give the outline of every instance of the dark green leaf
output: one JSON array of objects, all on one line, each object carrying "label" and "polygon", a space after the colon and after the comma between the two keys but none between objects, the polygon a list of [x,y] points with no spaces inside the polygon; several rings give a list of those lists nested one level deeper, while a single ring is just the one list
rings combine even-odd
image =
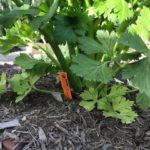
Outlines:
[{"label": "dark green leaf", "polygon": [[132,63],[127,65],[123,70],[123,77],[127,79],[130,79],[131,82],[134,87],[140,90],[141,93],[145,93],[145,94],[150,96],[150,58],[148,57],[146,58],[144,58],[144,59],[137,62]]},{"label": "dark green leaf", "polygon": [[104,50],[102,49],[102,45],[93,39],[88,37],[80,37],[82,38],[78,38],[79,48],[87,54],[102,53],[104,53]]},{"label": "dark green leaf", "polygon": [[24,69],[32,69],[39,61],[36,59],[30,57],[26,54],[22,54],[18,57],[17,57],[14,63],[19,66],[20,66]]},{"label": "dark green leaf", "polygon": [[81,54],[80,54],[76,57],[74,57],[73,61],[78,64],[75,64],[71,66],[71,70],[77,75],[84,78],[85,80],[94,81],[101,81],[103,83],[107,83],[112,79],[113,73],[112,69],[108,67],[108,62],[99,62],[91,59]]},{"label": "dark green leaf", "polygon": [[137,95],[136,102],[141,109],[148,109],[150,106],[150,96],[147,96],[147,95],[143,93],[140,93]]},{"label": "dark green leaf", "polygon": [[140,37],[141,36],[136,35],[138,34],[127,33],[128,32],[122,34],[120,40],[119,38],[119,43],[124,44],[122,45],[128,46],[128,47],[133,49],[137,51],[138,52],[148,52],[149,50],[144,42]]}]

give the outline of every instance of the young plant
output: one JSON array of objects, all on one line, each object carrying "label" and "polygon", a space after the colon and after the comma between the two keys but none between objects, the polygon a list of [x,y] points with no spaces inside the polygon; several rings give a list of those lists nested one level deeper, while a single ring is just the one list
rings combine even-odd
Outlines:
[{"label": "young plant", "polygon": [[[136,116],[135,112],[131,109],[133,102],[125,98],[126,93],[128,93],[128,86],[133,91],[137,91],[137,104],[142,108],[146,108],[150,106],[150,84],[148,78],[150,75],[150,53],[148,48],[143,40],[148,40],[150,36],[149,24],[150,16],[149,2],[138,0],[135,1],[131,0],[103,0],[67,1],[59,0],[47,1],[40,3],[37,5],[24,4],[22,0],[12,0],[18,7],[6,13],[1,12],[0,19],[0,23],[6,28],[6,36],[0,38],[0,53],[8,53],[11,48],[22,45],[32,45],[34,48],[42,50],[52,62],[60,70],[67,72],[71,86],[75,92],[80,92],[84,86],[84,88],[89,89],[80,95],[83,99],[80,104],[88,110],[92,110],[95,108],[102,110],[104,115],[107,117],[114,117],[121,120],[124,123],[130,123],[134,120]],[[36,60],[26,55],[22,55],[16,59],[15,64],[21,66],[29,76],[23,80],[27,79],[34,74],[34,75],[39,77],[47,73],[47,69],[50,70],[47,62],[43,62],[42,60]],[[40,36],[42,35],[46,45],[48,44],[52,47],[53,54],[47,49],[44,49],[35,44]],[[129,81],[123,85],[112,85],[108,89],[108,85],[116,78],[118,74],[122,74],[119,80],[124,80]],[[69,59],[64,56],[60,47],[61,44],[66,44],[68,48]],[[44,68],[43,73],[39,75],[38,68]],[[20,19],[21,26],[16,26]],[[22,31],[22,26],[24,27],[25,35]],[[19,95],[26,95],[24,92]],[[144,14],[147,14],[146,19]],[[120,91],[118,94],[116,90]]]}]

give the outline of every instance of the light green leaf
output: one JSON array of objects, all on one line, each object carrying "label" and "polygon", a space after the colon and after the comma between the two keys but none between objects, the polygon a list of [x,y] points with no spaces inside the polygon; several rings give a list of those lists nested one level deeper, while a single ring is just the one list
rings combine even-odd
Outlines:
[{"label": "light green leaf", "polygon": [[103,53],[104,53],[104,50],[102,49],[102,45],[95,40],[91,38],[87,37],[80,37],[82,38],[78,38],[79,48],[87,54]]},{"label": "light green leaf", "polygon": [[31,89],[31,88],[28,82],[27,83],[27,78],[30,76],[26,73],[21,73],[23,74],[17,74],[15,75],[9,80],[11,87],[13,90],[15,92],[19,95],[23,95],[26,91]]},{"label": "light green leaf", "polygon": [[120,85],[113,85],[111,88],[110,94],[108,95],[111,99],[112,98],[125,95],[128,88],[124,86]]},{"label": "light green leaf", "polygon": [[127,124],[132,123],[135,119],[135,118],[137,115],[132,109],[133,102],[125,99],[124,97],[120,96],[121,97],[117,97],[113,99],[109,99],[105,98],[99,100],[98,104],[98,108],[102,110],[103,110],[103,115],[106,117],[111,117],[115,118],[120,119],[122,123],[126,123]]},{"label": "light green leaf", "polygon": [[74,64],[71,66],[71,70],[77,75],[84,78],[85,80],[94,81],[101,81],[103,83],[107,83],[111,80],[113,76],[113,72],[111,68],[108,67],[108,62],[99,62],[91,59],[81,54],[80,54],[76,57],[74,57],[73,61],[78,64]]},{"label": "light green leaf", "polygon": [[86,110],[91,111],[95,108],[95,106],[96,102],[94,101],[82,101],[78,104],[81,106],[85,108]]},{"label": "light green leaf", "polygon": [[4,73],[1,74],[0,85],[0,94],[2,94],[6,92],[7,91],[6,86],[6,74]]},{"label": "light green leaf", "polygon": [[126,32],[122,34],[120,40],[119,38],[119,43],[124,44],[122,45],[128,46],[133,49],[137,51],[138,52],[148,52],[149,50],[144,42],[140,37],[141,36],[136,35],[138,34],[128,33]]},{"label": "light green leaf", "polygon": [[132,32],[134,32],[141,36],[143,39],[148,40],[150,37],[150,22],[149,24],[150,16],[150,8],[146,7],[143,7],[141,11],[139,17],[138,15],[138,20],[137,18],[136,24],[131,25],[130,30]]},{"label": "light green leaf", "polygon": [[141,109],[148,109],[150,106],[150,96],[147,96],[147,95],[143,93],[139,93],[136,98],[136,102]]},{"label": "light green leaf", "polygon": [[131,82],[134,87],[140,90],[141,93],[145,93],[146,95],[150,96],[150,58],[148,57],[146,58],[144,58],[144,59],[137,62],[132,63],[127,65],[123,70],[123,77],[126,79],[130,79]]},{"label": "light green leaf", "polygon": [[[133,15],[133,11],[129,8],[128,3],[124,0],[108,0],[104,1],[100,0],[96,0],[94,3],[94,7],[95,11],[99,14],[98,15],[104,14],[104,18],[105,17],[109,18],[107,19],[113,22],[117,22],[121,23],[126,20],[132,17]],[[112,13],[113,12],[115,13]]]},{"label": "light green leaf", "polygon": [[98,30],[96,34],[96,36],[100,42],[101,44],[101,48],[104,52],[111,53],[117,41],[117,37],[115,32],[108,33],[110,32],[103,30]]},{"label": "light green leaf", "polygon": [[25,72],[24,72],[20,74],[15,74],[9,81],[9,82],[11,86],[12,90],[18,94],[18,97],[16,98],[16,102],[20,102],[21,101],[26,97],[28,93],[32,91],[32,88],[35,83],[39,80],[40,76],[34,75],[30,75],[29,73]]},{"label": "light green leaf", "polygon": [[80,96],[81,96],[82,100],[94,100],[92,101],[97,100],[98,96],[98,91],[95,89],[91,87],[90,86],[89,90],[84,90],[86,91],[82,92]]}]

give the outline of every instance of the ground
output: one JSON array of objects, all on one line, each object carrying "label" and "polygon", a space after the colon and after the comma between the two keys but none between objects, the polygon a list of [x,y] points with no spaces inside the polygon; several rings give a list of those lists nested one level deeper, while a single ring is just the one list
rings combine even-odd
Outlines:
[{"label": "ground", "polygon": [[[20,127],[8,128],[4,130],[0,130],[0,139],[2,142],[4,132],[11,133],[17,137],[18,148],[16,150],[78,150],[150,150],[150,111],[141,111],[137,109],[139,115],[134,123],[127,125],[121,123],[117,120],[110,118],[105,118],[102,116],[100,111],[95,110],[91,112],[88,112],[84,109],[78,105],[79,100],[76,98],[71,102],[67,102],[65,99],[63,103],[55,100],[51,95],[39,93],[32,93],[28,95],[22,103],[16,104],[14,103],[16,94],[12,93],[8,93],[0,97],[0,122],[9,121],[14,119],[18,119],[21,125]],[[52,79],[45,77],[40,80],[38,86],[45,88],[56,88],[56,86],[52,80]],[[14,72],[18,72],[18,68],[6,65],[0,67],[0,73],[4,70],[9,78]],[[47,141],[44,146],[39,139],[39,126],[45,133]]]}]

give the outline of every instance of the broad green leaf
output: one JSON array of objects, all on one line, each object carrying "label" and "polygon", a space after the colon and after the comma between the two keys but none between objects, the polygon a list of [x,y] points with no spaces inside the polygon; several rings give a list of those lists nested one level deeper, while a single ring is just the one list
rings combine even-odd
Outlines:
[{"label": "broad green leaf", "polygon": [[32,21],[31,23],[31,27],[33,30],[37,30],[40,26],[41,28],[41,25],[46,25],[47,22],[52,18],[56,11],[58,7],[58,1],[60,0],[54,0],[52,4],[49,8],[47,12],[44,16],[39,16]]},{"label": "broad green leaf", "polygon": [[103,53],[104,53],[104,50],[102,49],[102,45],[95,40],[91,38],[87,37],[80,37],[79,39],[78,37],[79,48],[87,54]]},{"label": "broad green leaf", "polygon": [[144,59],[137,62],[132,63],[127,65],[123,70],[123,76],[125,79],[129,79],[134,87],[140,90],[141,93],[145,93],[146,95],[150,96],[150,58],[148,57],[146,58],[144,58]]},{"label": "broad green leaf", "polygon": [[30,57],[26,54],[22,54],[16,58],[14,63],[19,66],[23,68],[24,69],[32,69],[39,61],[36,59]]},{"label": "broad green leaf", "polygon": [[136,98],[136,102],[141,109],[148,109],[150,106],[150,96],[147,96],[147,95],[143,93],[139,93]]},{"label": "broad green leaf", "polygon": [[98,108],[102,110],[103,110],[103,115],[106,117],[111,117],[115,118],[120,119],[122,123],[126,123],[127,124],[132,123],[135,119],[135,118],[137,115],[132,109],[133,102],[125,99],[124,97],[120,96],[113,99],[109,100],[106,99],[108,98],[103,98],[99,100],[98,104]]},{"label": "broad green leaf", "polygon": [[108,62],[99,62],[91,59],[81,54],[79,54],[76,58],[75,56],[73,60],[76,64],[71,65],[71,70],[77,75],[84,78],[85,80],[94,81],[101,81],[103,83],[107,83],[111,80],[113,76],[113,72],[111,68],[108,67]]},{"label": "broad green leaf", "polygon": [[86,110],[91,111],[95,108],[96,101],[82,101],[78,104],[81,106],[85,108]]},{"label": "broad green leaf", "polygon": [[136,34],[128,33],[126,32],[122,34],[119,40],[119,44],[120,43],[133,49],[137,51],[138,52],[148,52],[149,50],[144,42],[141,38],[139,38],[141,37]]},{"label": "broad green leaf", "polygon": [[65,45],[66,41],[71,42],[76,42],[77,40],[77,36],[74,29],[73,28],[70,22],[69,23],[69,19],[64,17],[56,17],[55,26],[55,36],[59,43],[64,43]]},{"label": "broad green leaf", "polygon": [[115,32],[108,33],[110,32],[103,30],[98,30],[96,34],[97,39],[99,40],[101,44],[101,48],[104,52],[109,53],[111,53],[117,41],[117,37]]},{"label": "broad green leaf", "polygon": [[6,74],[4,73],[1,74],[0,85],[0,94],[1,94],[5,93],[7,89],[6,88]]}]

